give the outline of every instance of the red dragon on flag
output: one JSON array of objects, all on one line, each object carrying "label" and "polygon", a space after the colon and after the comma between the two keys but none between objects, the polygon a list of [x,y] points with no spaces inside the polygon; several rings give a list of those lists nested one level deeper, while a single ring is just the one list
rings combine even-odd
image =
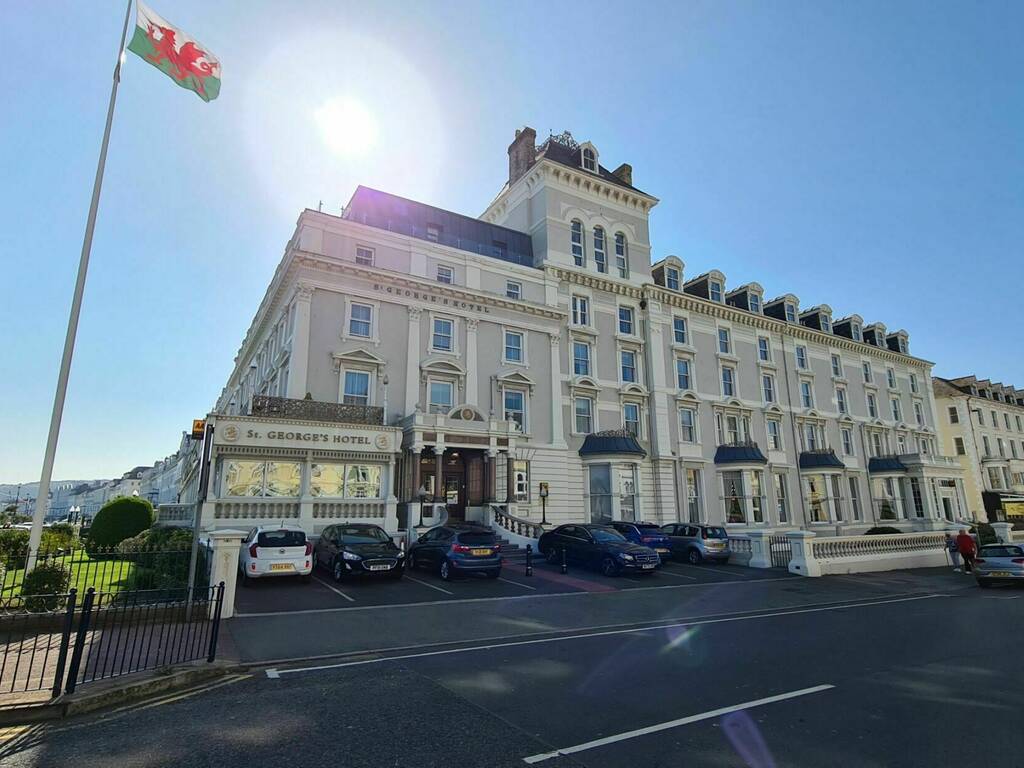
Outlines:
[{"label": "red dragon on flag", "polygon": [[136,29],[128,48],[172,78],[178,85],[194,91],[207,102],[216,98],[220,88],[220,64],[217,58],[211,55],[201,44],[156,14],[143,3],[138,1]]}]

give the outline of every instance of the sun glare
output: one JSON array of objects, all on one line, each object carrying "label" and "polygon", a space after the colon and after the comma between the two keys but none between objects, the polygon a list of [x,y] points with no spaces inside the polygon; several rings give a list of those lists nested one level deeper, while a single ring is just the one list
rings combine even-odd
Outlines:
[{"label": "sun glare", "polygon": [[333,98],[320,105],[314,112],[314,119],[322,140],[328,149],[340,157],[356,157],[365,155],[375,145],[377,138],[377,123],[372,113],[359,101],[346,98]]}]

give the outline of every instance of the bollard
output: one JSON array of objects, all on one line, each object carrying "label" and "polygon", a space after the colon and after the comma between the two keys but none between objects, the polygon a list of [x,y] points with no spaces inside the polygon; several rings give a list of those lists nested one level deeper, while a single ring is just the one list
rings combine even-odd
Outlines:
[{"label": "bollard", "polygon": [[561,574],[567,574],[567,558],[566,549],[563,545],[562,549],[562,553],[560,571]]},{"label": "bollard", "polygon": [[527,543],[526,547],[525,572],[525,576],[529,577],[533,575],[532,556],[532,545]]}]

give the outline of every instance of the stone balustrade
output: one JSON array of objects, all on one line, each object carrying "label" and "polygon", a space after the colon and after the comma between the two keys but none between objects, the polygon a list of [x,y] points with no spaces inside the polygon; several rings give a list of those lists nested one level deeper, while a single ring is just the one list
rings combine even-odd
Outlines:
[{"label": "stone balustrade", "polygon": [[795,531],[787,534],[791,547],[790,572],[813,577],[831,574],[843,574],[941,566],[949,564],[945,543],[945,533],[941,531],[901,534],[818,537],[812,531]]}]

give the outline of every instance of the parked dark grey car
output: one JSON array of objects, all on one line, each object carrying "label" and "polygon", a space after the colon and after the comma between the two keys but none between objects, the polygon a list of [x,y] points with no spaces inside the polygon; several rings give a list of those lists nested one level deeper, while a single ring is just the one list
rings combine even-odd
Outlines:
[{"label": "parked dark grey car", "polygon": [[490,578],[498,578],[501,572],[502,560],[499,541],[491,529],[480,526],[451,524],[433,528],[419,538],[409,549],[406,566],[411,569],[420,568],[436,569],[445,580],[449,580],[459,573],[481,572]]},{"label": "parked dark grey car", "polygon": [[721,526],[680,523],[673,523],[662,526],[662,530],[669,538],[673,557],[685,560],[692,564],[698,564],[706,560],[714,562],[728,562],[731,552],[727,531]]}]

